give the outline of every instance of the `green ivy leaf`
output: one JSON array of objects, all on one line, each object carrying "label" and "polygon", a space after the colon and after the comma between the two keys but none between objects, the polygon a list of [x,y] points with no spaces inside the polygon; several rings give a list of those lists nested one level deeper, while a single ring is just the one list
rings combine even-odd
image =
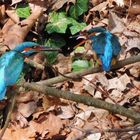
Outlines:
[{"label": "green ivy leaf", "polygon": [[69,11],[70,16],[76,19],[79,18],[77,17],[81,15],[88,10],[88,0],[77,0],[76,4],[71,6],[71,7]]},{"label": "green ivy leaf", "polygon": [[74,53],[81,53],[85,51],[85,47],[83,46],[79,46],[75,48],[77,49],[74,50]]},{"label": "green ivy leaf", "polygon": [[16,11],[17,15],[21,18],[28,18],[26,17],[30,16],[30,9],[28,4],[23,4],[25,5],[21,4],[19,6],[18,4]]},{"label": "green ivy leaf", "polygon": [[83,29],[85,26],[86,28],[86,23],[80,23],[76,22],[78,23],[72,24],[74,25],[70,27],[71,34],[73,35],[77,33]]},{"label": "green ivy leaf", "polygon": [[53,36],[49,38],[45,44],[47,46],[56,48],[60,48],[66,45],[66,41],[63,39],[65,38],[63,38],[59,35],[53,35]]},{"label": "green ivy leaf", "polygon": [[[62,37],[58,36],[54,36],[53,38],[47,39],[49,40],[45,43],[45,47],[46,46],[54,48],[59,48],[65,45],[66,43],[64,39]],[[55,62],[57,57],[58,52],[56,51],[57,52],[53,51],[52,52],[50,51],[51,52],[47,51],[45,53],[47,57],[47,61],[51,64]]]},{"label": "green ivy leaf", "polygon": [[62,12],[59,13],[53,12],[49,14],[49,22],[51,23],[47,24],[46,29],[48,33],[53,33],[54,32],[61,33],[65,33],[68,25],[70,24],[70,22],[66,15],[66,13]]},{"label": "green ivy leaf", "polygon": [[72,68],[74,72],[83,70],[89,68],[90,66],[89,62],[86,60],[77,60],[72,63]]},{"label": "green ivy leaf", "polygon": [[48,22],[49,22],[47,25],[45,30],[49,33],[55,33],[53,32],[62,33],[66,33],[67,28],[71,28],[70,29],[72,35],[78,32],[83,29],[86,25],[85,23],[79,23],[74,19],[70,17],[67,17],[66,13],[65,12],[61,12],[57,13],[55,12],[53,12],[49,14],[49,18]]}]

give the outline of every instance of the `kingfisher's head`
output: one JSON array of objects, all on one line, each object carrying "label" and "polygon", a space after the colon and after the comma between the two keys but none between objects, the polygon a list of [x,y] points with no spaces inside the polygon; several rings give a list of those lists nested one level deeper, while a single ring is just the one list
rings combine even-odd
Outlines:
[{"label": "kingfisher's head", "polygon": [[59,48],[54,48],[46,47],[42,45],[37,44],[39,43],[31,42],[24,42],[19,44],[12,50],[20,52],[26,55],[28,55],[32,54],[36,52],[45,51],[61,51],[61,49]]},{"label": "kingfisher's head", "polygon": [[77,45],[76,46],[82,45],[83,44],[88,40],[94,40],[92,39],[96,38],[96,33],[100,33],[98,34],[103,33],[109,32],[110,34],[110,32],[105,29],[107,28],[101,27],[92,27],[91,29],[82,31],[77,35],[72,36],[69,38],[76,38],[80,39],[78,38],[82,39],[80,38],[85,39]]},{"label": "kingfisher's head", "polygon": [[86,32],[90,34],[93,33],[102,33],[107,32],[106,28],[102,27],[93,27]]}]

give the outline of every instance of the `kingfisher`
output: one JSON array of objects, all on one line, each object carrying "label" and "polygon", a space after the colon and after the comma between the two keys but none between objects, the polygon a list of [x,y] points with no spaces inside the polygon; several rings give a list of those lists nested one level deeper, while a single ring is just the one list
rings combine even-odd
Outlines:
[{"label": "kingfisher", "polygon": [[88,29],[88,33],[92,33],[94,32],[96,33],[100,33],[94,36],[91,36],[90,38],[92,41],[92,48],[95,52],[97,56],[101,61],[102,66],[103,70],[108,72],[109,70],[110,72],[111,65],[114,59],[115,61],[116,59],[119,54],[121,50],[121,47],[118,37],[107,30],[105,28],[101,27],[97,27],[93,28],[92,27],[89,31]]},{"label": "kingfisher", "polygon": [[[95,53],[95,55],[94,56],[97,61],[98,59],[100,64],[101,63],[103,70],[107,72],[110,71],[111,67],[111,64],[116,61],[116,59],[119,54],[121,50],[121,46],[119,40],[117,36],[113,34],[109,31],[102,27],[94,27],[92,28],[87,31],[88,35],[89,36],[87,36],[89,40],[91,40],[92,49]],[[83,33],[79,34],[82,35],[82,34]],[[83,34],[84,36],[84,31]],[[97,33],[99,34],[96,34]]]},{"label": "kingfisher", "polygon": [[45,47],[34,42],[24,42],[22,43],[17,45],[14,49],[7,52],[3,54],[0,58],[0,100],[4,99],[6,92],[8,86],[10,86],[14,85],[20,76],[21,73],[24,65],[24,59],[30,55],[36,52],[43,51],[60,51],[60,49],[54,48]]}]

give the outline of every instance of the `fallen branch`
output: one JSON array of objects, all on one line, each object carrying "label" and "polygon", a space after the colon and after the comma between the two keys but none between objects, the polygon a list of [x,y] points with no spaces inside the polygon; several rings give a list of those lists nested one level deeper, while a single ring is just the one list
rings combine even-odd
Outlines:
[{"label": "fallen branch", "polygon": [[[102,71],[101,67],[93,67],[95,68],[90,68],[86,70],[78,72],[75,72],[67,74],[64,76],[60,75],[62,76],[57,76],[57,77],[46,80],[44,80],[36,83],[40,84],[49,85],[50,85],[65,81],[69,80],[70,79],[78,79],[82,77],[83,76],[90,74],[97,73]],[[140,55],[136,55],[138,56],[133,56],[124,60],[119,61],[114,65],[112,66],[111,70],[116,69],[118,69],[124,67],[126,65],[135,63],[140,61]]]},{"label": "fallen branch", "polygon": [[106,129],[98,130],[88,129],[78,128],[74,126],[68,126],[68,128],[73,129],[74,129],[78,130],[82,132],[82,135],[77,138],[76,139],[76,140],[79,139],[83,139],[89,135],[91,134],[102,133],[109,132],[113,132],[117,133],[117,139],[125,140],[127,139],[131,139],[132,137],[133,136],[134,136],[140,133],[140,127],[139,129],[140,124],[138,124],[132,127],[126,128],[118,128]]},{"label": "fallen branch", "polygon": [[25,83],[22,85],[20,85],[26,88],[28,88],[32,90],[35,90],[44,94],[57,97],[60,98],[61,98],[74,101],[80,103],[82,103],[86,105],[92,106],[103,109],[107,110],[115,114],[119,114],[127,117],[133,119],[136,123],[140,123],[140,113],[134,111],[130,109],[126,109],[125,107],[115,104],[113,104],[97,99],[95,99],[91,97],[83,95],[78,95],[68,91],[64,91],[60,90],[50,87],[42,85],[41,85],[34,83]]},{"label": "fallen branch", "polygon": [[28,58],[26,58],[25,61],[26,63],[35,68],[42,70],[44,70],[44,66]]}]

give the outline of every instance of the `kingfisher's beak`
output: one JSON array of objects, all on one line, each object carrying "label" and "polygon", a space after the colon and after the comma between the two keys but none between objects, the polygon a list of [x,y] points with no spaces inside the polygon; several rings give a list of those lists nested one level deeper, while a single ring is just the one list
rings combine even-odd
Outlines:
[{"label": "kingfisher's beak", "polygon": [[77,38],[77,40],[80,39],[85,39],[87,38],[83,35],[76,35],[74,36],[69,37],[72,38]]},{"label": "kingfisher's beak", "polygon": [[68,37],[70,38],[76,38],[80,37],[80,34],[72,36]]},{"label": "kingfisher's beak", "polygon": [[59,48],[54,48],[48,47],[41,45],[43,46],[38,46],[33,50],[40,51],[61,51],[61,49]]},{"label": "kingfisher's beak", "polygon": [[24,50],[25,52],[29,51],[33,51],[37,52],[42,51],[59,51],[60,53],[61,49],[59,48],[55,48],[47,47],[40,45],[42,46],[37,46],[33,48],[25,48]]}]

